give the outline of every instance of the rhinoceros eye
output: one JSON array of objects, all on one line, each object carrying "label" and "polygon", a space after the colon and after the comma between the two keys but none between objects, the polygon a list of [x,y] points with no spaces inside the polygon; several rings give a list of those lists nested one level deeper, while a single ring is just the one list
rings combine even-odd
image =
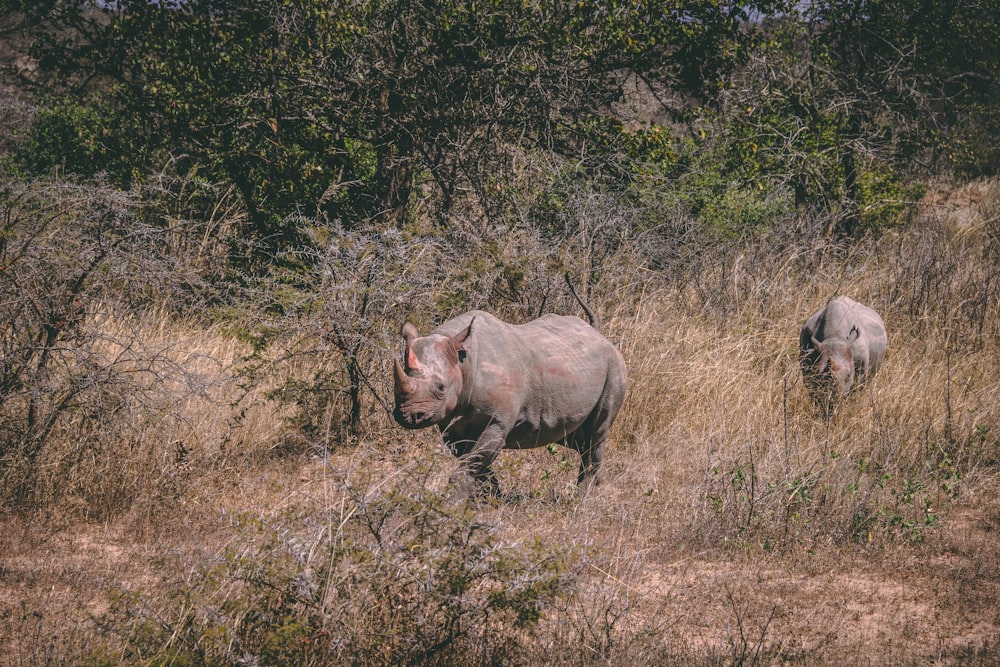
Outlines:
[{"label": "rhinoceros eye", "polygon": [[437,391],[440,393],[444,393],[445,389],[445,384],[441,383],[438,383],[436,387]]}]

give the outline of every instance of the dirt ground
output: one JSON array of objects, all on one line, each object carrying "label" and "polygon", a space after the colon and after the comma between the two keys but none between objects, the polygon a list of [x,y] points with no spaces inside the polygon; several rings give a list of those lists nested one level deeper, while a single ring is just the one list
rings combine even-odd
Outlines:
[{"label": "dirt ground", "polygon": [[[611,544],[628,538],[618,525],[601,538],[610,556],[591,560],[579,575],[592,586],[630,600],[630,623],[639,629],[655,626],[678,650],[707,663],[742,664],[999,664],[1000,648],[1000,500],[985,490],[974,506],[957,506],[922,543],[894,545],[890,548],[830,547],[783,555],[762,555],[759,550],[717,549],[695,551],[673,543]],[[166,520],[130,520],[105,525],[87,524],[47,528],[40,522],[7,521],[0,530],[0,651],[9,665],[59,664],[88,645],[98,618],[108,610],[110,593],[121,590],[150,590],[217,555],[232,537],[225,516],[234,511],[268,516],[292,505],[321,506],[334,500],[326,464],[313,461],[299,466],[286,465],[266,473],[227,476],[222,489],[183,498]],[[604,505],[580,525],[582,508],[554,502],[484,511],[495,529],[512,535],[537,534],[551,537],[580,530],[600,532],[601,516],[613,517],[627,491],[610,482],[589,503]]]}]

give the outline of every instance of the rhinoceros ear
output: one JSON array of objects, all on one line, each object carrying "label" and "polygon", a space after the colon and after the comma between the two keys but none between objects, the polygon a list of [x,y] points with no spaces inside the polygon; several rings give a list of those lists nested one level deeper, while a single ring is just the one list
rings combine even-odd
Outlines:
[{"label": "rhinoceros ear", "polygon": [[828,364],[829,358],[827,351],[827,346],[822,342],[818,340],[815,336],[811,336],[811,340],[815,348],[819,354],[819,360],[814,367],[816,371],[824,371]]},{"label": "rhinoceros ear", "polygon": [[852,342],[858,338],[860,334],[859,330],[856,325],[852,325],[852,327],[849,333],[847,338],[848,342]]},{"label": "rhinoceros ear", "polygon": [[408,321],[404,323],[401,329],[401,335],[405,338],[408,347],[414,338],[420,337],[415,325]]},{"label": "rhinoceros ear", "polygon": [[475,317],[473,317],[468,326],[450,339],[451,343],[458,355],[459,362],[463,362],[467,355],[467,353],[463,346],[465,341],[471,333],[474,320],[475,322]]}]

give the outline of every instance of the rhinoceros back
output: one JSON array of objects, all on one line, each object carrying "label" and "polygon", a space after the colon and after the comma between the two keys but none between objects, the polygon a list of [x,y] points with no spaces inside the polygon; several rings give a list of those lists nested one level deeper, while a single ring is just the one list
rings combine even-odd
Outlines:
[{"label": "rhinoceros back", "polygon": [[839,296],[832,299],[822,308],[810,317],[803,328],[800,337],[800,347],[803,354],[809,353],[813,348],[812,338],[822,341],[838,338],[850,340],[856,367],[867,375],[873,374],[881,364],[884,358],[887,346],[886,330],[881,316],[873,309],[845,296]]},{"label": "rhinoceros back", "polygon": [[508,324],[483,311],[471,311],[443,324],[434,333],[451,336],[472,325],[472,331],[464,346],[468,356],[463,364],[464,388],[458,411],[460,417],[451,427],[460,429],[467,424],[472,430],[492,421],[504,423],[509,429],[506,447],[529,448],[563,440],[578,430],[605,403],[613,418],[623,398],[626,374],[624,361],[617,349],[589,324],[575,316],[547,315],[521,325]]}]

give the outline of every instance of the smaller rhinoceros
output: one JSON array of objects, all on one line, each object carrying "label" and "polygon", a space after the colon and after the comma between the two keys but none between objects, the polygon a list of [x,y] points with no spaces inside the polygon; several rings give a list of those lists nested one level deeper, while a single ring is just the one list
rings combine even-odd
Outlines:
[{"label": "smaller rhinoceros", "polygon": [[840,400],[873,376],[883,361],[887,345],[887,338],[883,320],[876,311],[845,296],[839,296],[832,299],[806,321],[799,336],[800,362],[804,383],[817,405],[828,413],[832,412]]},{"label": "smaller rhinoceros", "polygon": [[460,459],[459,470],[451,479],[460,488],[497,495],[497,481],[491,465],[502,448],[524,449],[558,443],[581,454],[578,484],[583,495],[597,482],[609,430],[622,404],[626,389],[626,367],[620,351],[594,328],[576,317],[550,314],[521,325],[509,324],[483,311],[471,311],[446,322],[426,336],[420,336],[415,326],[407,321],[400,331],[406,343],[402,363],[397,359],[394,365],[395,420],[405,428],[416,429],[437,425],[449,450]]}]

